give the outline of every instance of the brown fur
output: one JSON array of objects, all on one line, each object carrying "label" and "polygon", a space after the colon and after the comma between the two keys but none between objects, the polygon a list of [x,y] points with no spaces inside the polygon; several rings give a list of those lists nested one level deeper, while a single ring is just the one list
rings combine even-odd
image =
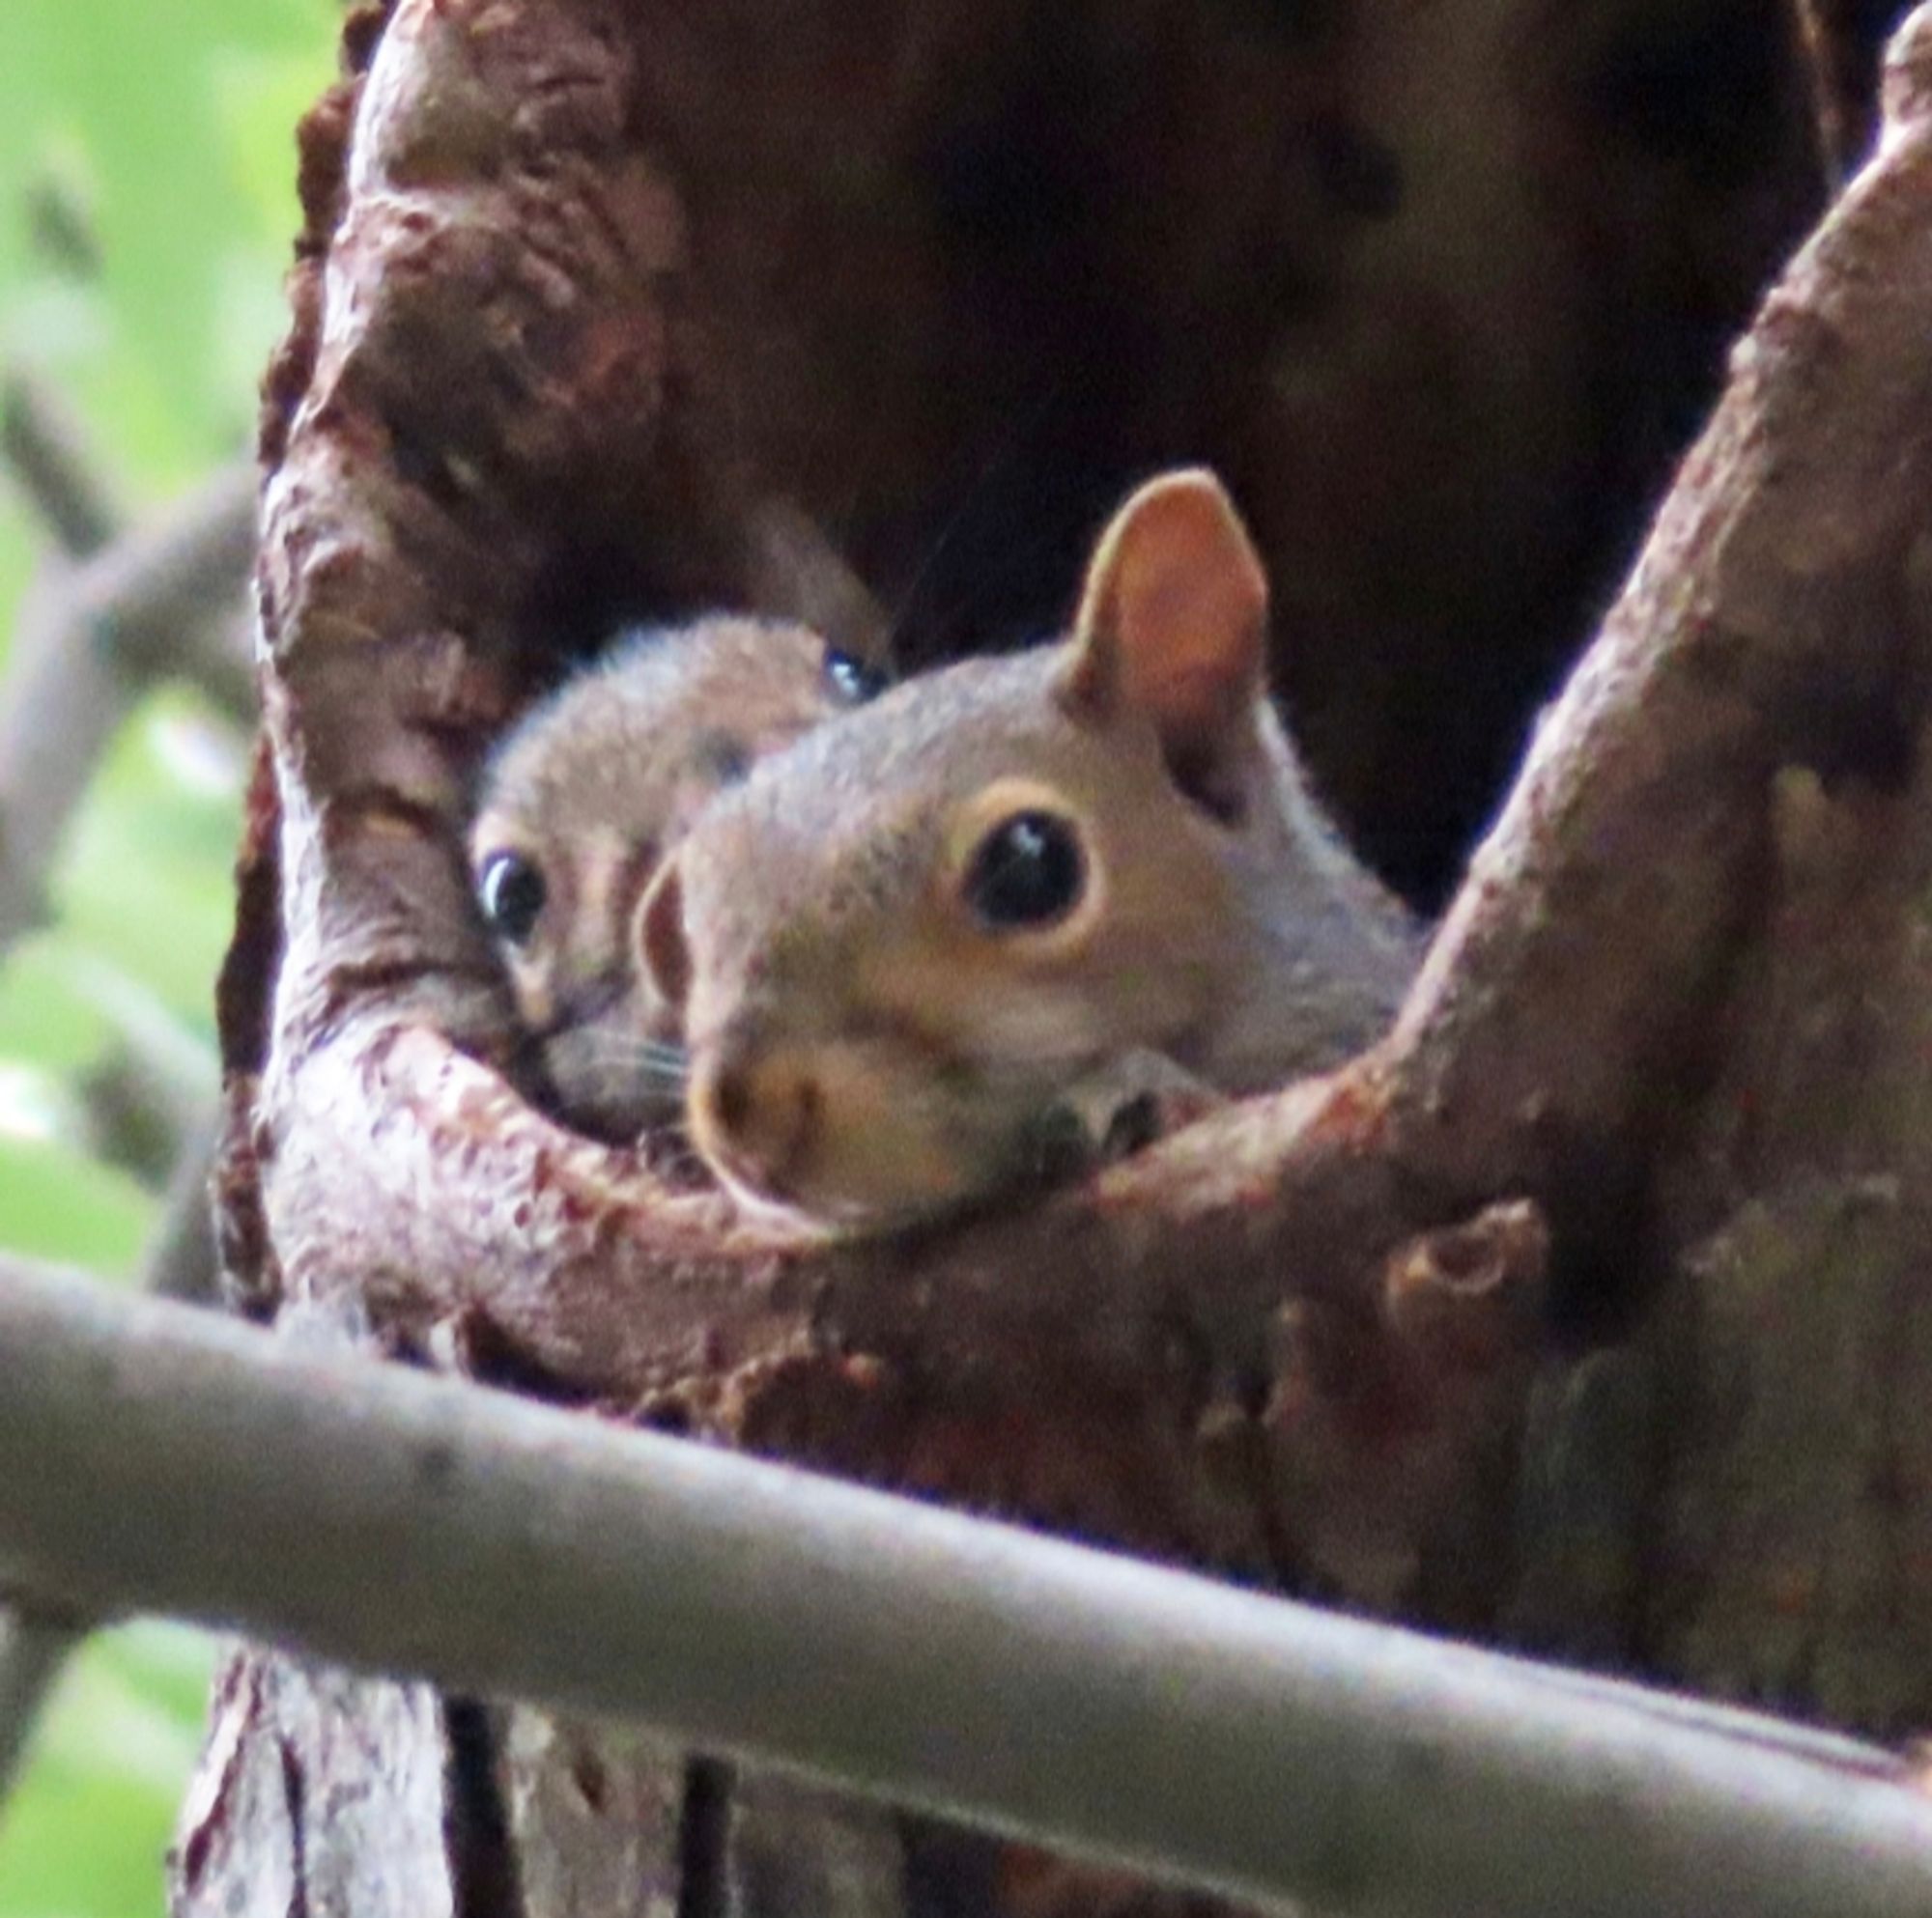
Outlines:
[{"label": "brown fur", "polygon": [[[1124,505],[1095,550],[1073,635],[1052,649],[960,664],[911,683],[799,741],[708,808],[661,872],[641,912],[646,960],[667,998],[683,1000],[692,1068],[689,1113],[694,1140],[739,1195],[848,1227],[896,1222],[954,1205],[1015,1176],[1036,1150],[1039,1126],[1068,1090],[1126,1053],[1156,1053],[1222,1090],[1247,1092],[1331,1063],[1369,1041],[1390,1014],[1412,969],[1413,940],[1406,922],[1324,824],[1266,700],[1266,583],[1246,530],[1212,476],[1185,471],[1151,483]],[[1052,924],[990,927],[967,900],[968,877],[988,829],[1023,813],[1052,815],[1080,839],[1087,882],[1076,903]]]},{"label": "brown fur", "polygon": [[802,625],[716,617],[680,630],[648,632],[559,689],[501,743],[487,771],[469,844],[478,882],[491,860],[507,851],[532,861],[542,875],[548,895],[533,933],[521,946],[498,941],[523,1023],[563,1115],[585,1128],[620,1139],[677,1114],[683,1099],[681,1080],[652,1048],[679,1038],[679,1022],[636,963],[634,926],[639,899],[661,859],[713,795],[834,710],[837,701],[824,673],[825,641]]}]

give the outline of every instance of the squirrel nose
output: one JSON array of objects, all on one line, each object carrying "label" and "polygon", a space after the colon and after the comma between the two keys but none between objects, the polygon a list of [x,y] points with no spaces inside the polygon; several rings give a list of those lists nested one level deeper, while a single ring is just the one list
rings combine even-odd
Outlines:
[{"label": "squirrel nose", "polygon": [[700,1149],[756,1189],[779,1198],[787,1197],[790,1180],[810,1153],[819,1128],[823,1100],[822,1089],[808,1061],[784,1050],[761,1055],[735,1051],[714,1060],[700,1062],[690,1092],[694,1134]]}]

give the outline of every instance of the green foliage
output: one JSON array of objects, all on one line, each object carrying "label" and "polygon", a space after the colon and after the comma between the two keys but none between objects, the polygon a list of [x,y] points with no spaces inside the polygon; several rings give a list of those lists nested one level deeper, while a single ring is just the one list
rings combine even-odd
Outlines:
[{"label": "green foliage", "polygon": [[317,0],[9,0],[0,28],[0,176],[14,182],[0,206],[0,282],[10,289],[0,328],[6,349],[55,370],[98,421],[110,424],[116,452],[151,481],[179,484],[240,442],[248,421],[264,347],[277,323],[276,286],[292,230],[293,113],[327,78],[330,18]]},{"label": "green foliage", "polygon": [[65,1914],[159,1909],[158,1863],[169,1842],[182,1787],[196,1755],[206,1686],[207,1653],[201,1639],[177,1627],[144,1622],[99,1636],[71,1664],[43,1725],[34,1763],[7,1812],[6,1842],[0,1846],[0,1912]]},{"label": "green foliage", "polygon": [[[227,939],[233,908],[232,866],[238,832],[237,804],[245,768],[242,752],[188,696],[165,695],[151,703],[125,734],[101,770],[75,825],[54,887],[56,923],[76,953],[103,960],[210,1043],[213,1037],[211,984]],[[81,967],[78,983],[109,976]]]},{"label": "green foliage", "polygon": [[[282,321],[280,280],[295,224],[293,123],[332,73],[333,10],[328,0],[0,0],[0,366],[32,369],[80,410],[89,440],[132,511],[160,501],[245,445],[260,369]],[[51,922],[0,961],[0,1247],[126,1279],[156,1216],[157,1194],[99,1155],[89,1086],[118,1060],[207,1091],[213,1086],[211,985],[229,923],[242,747],[186,693],[151,701],[117,741],[71,834],[53,881]],[[0,1918],[146,1918],[161,1909],[161,1860],[198,1738],[210,1651],[195,1634],[140,1624],[98,1638],[69,1671],[19,1791],[0,1811]],[[0,485],[0,660],[42,546],[32,514]]]}]

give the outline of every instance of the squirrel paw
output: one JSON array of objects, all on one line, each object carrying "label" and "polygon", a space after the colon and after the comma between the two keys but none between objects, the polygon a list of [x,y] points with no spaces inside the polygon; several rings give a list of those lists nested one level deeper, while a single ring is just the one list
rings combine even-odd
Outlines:
[{"label": "squirrel paw", "polygon": [[1039,1170],[1049,1178],[1071,1177],[1129,1156],[1222,1103],[1221,1095],[1165,1056],[1148,1049],[1135,1049],[1112,1058],[1070,1086],[1042,1116],[1039,1132]]}]

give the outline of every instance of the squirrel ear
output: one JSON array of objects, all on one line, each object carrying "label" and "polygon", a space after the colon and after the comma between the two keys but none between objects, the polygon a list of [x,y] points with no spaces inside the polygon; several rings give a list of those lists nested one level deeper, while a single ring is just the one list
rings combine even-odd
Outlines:
[{"label": "squirrel ear", "polygon": [[1142,711],[1153,721],[1176,777],[1205,798],[1224,783],[1213,776],[1245,731],[1243,721],[1265,678],[1267,583],[1260,557],[1227,492],[1210,472],[1196,467],[1164,474],[1135,491],[1108,523],[1088,569],[1060,696],[1070,709],[1105,714],[1121,709]]},{"label": "squirrel ear", "polygon": [[639,911],[639,946],[645,976],[665,1005],[674,1010],[681,1009],[690,990],[692,967],[684,931],[682,887],[675,859],[666,860],[648,885]]}]

